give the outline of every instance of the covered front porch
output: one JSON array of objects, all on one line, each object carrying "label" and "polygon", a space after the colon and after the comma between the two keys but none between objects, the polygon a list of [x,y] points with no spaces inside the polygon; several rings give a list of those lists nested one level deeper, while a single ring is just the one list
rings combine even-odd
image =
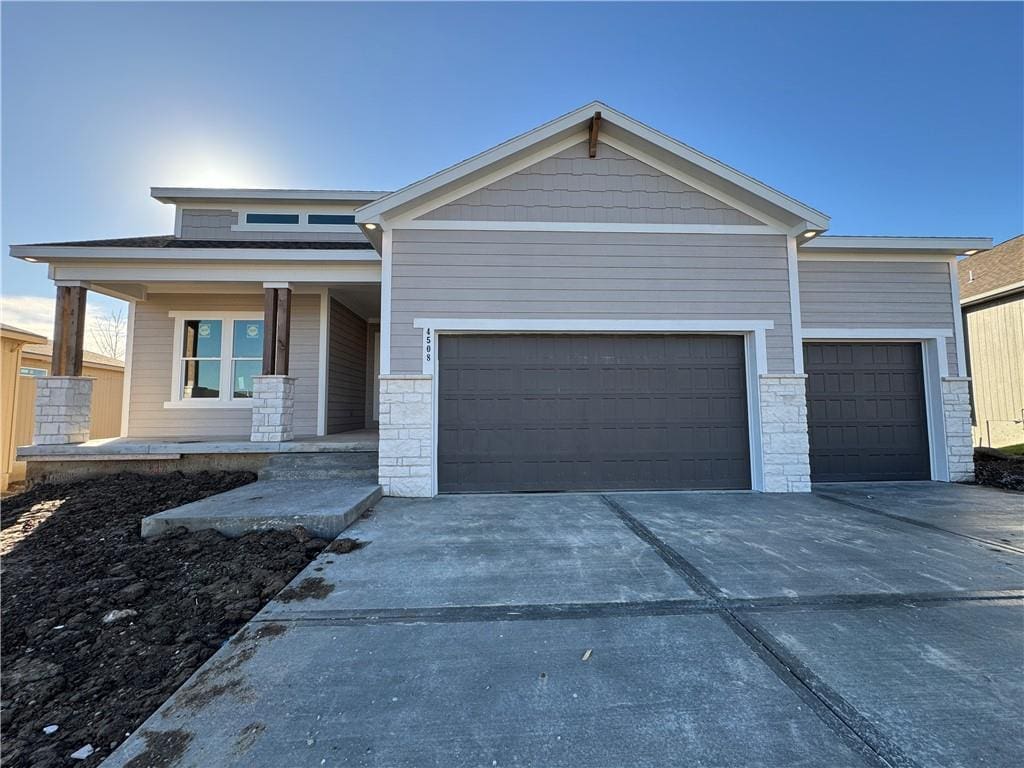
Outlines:
[{"label": "covered front porch", "polygon": [[[210,454],[251,454],[376,450],[380,329],[380,261],[373,248],[250,249],[245,254],[245,263],[234,262],[238,249],[133,248],[104,244],[82,248],[48,247],[50,274],[57,286],[53,376],[40,378],[34,445],[20,447],[19,456],[28,460],[140,460]],[[89,435],[91,380],[81,375],[86,295],[91,291],[129,301],[122,435],[114,439],[92,440]],[[136,250],[146,251],[147,263],[127,259]]]}]

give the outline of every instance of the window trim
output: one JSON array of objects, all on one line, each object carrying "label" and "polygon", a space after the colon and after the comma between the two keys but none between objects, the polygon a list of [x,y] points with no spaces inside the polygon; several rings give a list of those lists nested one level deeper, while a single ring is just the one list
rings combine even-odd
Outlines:
[{"label": "window trim", "polygon": [[[239,410],[252,408],[253,398],[233,398],[232,379],[235,359],[233,355],[233,322],[238,321],[265,320],[260,311],[170,311],[169,315],[174,321],[170,391],[170,398],[163,403],[164,408],[207,409],[222,409]],[[180,386],[183,369],[182,345],[184,338],[184,323],[189,320],[217,320],[222,321],[220,366],[220,397],[188,399],[181,397]]]}]

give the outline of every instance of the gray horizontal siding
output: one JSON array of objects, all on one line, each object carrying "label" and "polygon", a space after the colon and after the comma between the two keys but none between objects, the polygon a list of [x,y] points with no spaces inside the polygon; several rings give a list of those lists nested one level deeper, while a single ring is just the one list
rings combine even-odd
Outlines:
[{"label": "gray horizontal siding", "polygon": [[420,373],[422,333],[412,325],[416,317],[708,320],[772,320],[776,326],[767,335],[770,372],[792,372],[792,345],[786,246],[783,236],[531,232],[431,231],[398,230],[393,233],[391,358],[393,373]]},{"label": "gray horizontal siding", "polygon": [[[942,262],[813,261],[801,260],[798,267],[802,324],[804,328],[929,328],[954,330],[954,319],[948,263]],[[955,376],[957,361],[955,340],[951,337],[947,346],[950,373]]]},{"label": "gray horizontal siding", "polygon": [[[247,409],[209,409],[165,408],[163,404],[170,399],[173,357],[178,351],[173,349],[174,320],[167,314],[171,311],[252,311],[253,317],[263,317],[263,296],[255,294],[217,295],[203,294],[156,294],[136,304],[132,356],[128,436],[141,438],[160,437],[248,437],[251,429],[251,411]],[[296,379],[294,428],[296,435],[309,436],[317,433],[319,322],[319,295],[295,295],[291,323],[290,372]]]},{"label": "gray horizontal siding", "polygon": [[367,322],[333,298],[330,305],[328,391],[326,427],[328,434],[364,428],[366,422],[367,352]]},{"label": "gray horizontal siding", "polygon": [[281,240],[294,241],[367,242],[362,232],[297,232],[265,230],[253,231],[233,231],[231,227],[239,223],[240,212],[227,209],[181,209],[181,235],[182,239],[219,240]]},{"label": "gray horizontal siding", "polygon": [[589,158],[587,142],[583,142],[424,215],[423,219],[446,220],[685,224],[761,224],[757,220],[603,143],[599,143],[597,158]]}]

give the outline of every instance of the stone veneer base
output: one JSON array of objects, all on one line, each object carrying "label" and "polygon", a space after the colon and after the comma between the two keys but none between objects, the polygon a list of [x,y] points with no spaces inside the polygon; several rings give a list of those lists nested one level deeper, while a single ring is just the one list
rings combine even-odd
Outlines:
[{"label": "stone veneer base", "polygon": [[255,442],[279,442],[290,441],[294,438],[293,428],[295,377],[280,375],[253,376],[253,394],[251,432],[250,441]]},{"label": "stone veneer base", "polygon": [[93,378],[87,377],[46,376],[36,378],[35,421],[33,441],[34,445],[63,445],[87,442],[90,437]]},{"label": "stone veneer base", "polygon": [[975,477],[971,417],[971,408],[969,384],[971,379],[964,377],[944,377],[941,383],[942,405],[949,478],[951,482],[973,481]]},{"label": "stone veneer base", "polygon": [[787,375],[763,375],[759,376],[761,432],[764,484],[764,492],[811,492],[807,418],[806,375],[791,374]]},{"label": "stone veneer base", "polygon": [[432,469],[433,457],[433,377],[429,375],[391,375],[380,376],[379,435],[378,450],[379,482],[385,495],[403,497],[429,497],[433,495]]}]

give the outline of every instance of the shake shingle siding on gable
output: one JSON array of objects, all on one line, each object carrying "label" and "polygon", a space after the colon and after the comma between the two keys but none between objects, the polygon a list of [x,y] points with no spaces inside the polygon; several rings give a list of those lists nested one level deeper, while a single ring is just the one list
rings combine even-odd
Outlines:
[{"label": "shake shingle siding on gable", "polygon": [[757,225],[761,222],[603,143],[599,144],[598,158],[589,159],[587,142],[583,142],[422,216],[427,220],[660,224],[688,224]]},{"label": "shake shingle siding on gable", "polygon": [[768,370],[777,373],[792,373],[793,360],[786,243],[782,235],[700,235],[672,234],[398,230],[394,233],[392,262],[392,373],[415,374],[422,370],[422,332],[412,326],[417,317],[703,320],[742,319],[774,321],[774,328],[767,332]]},{"label": "shake shingle siding on gable", "polygon": [[[921,328],[954,330],[954,321],[949,266],[944,262],[814,261],[800,261],[799,269],[802,326],[806,328]],[[955,373],[957,369],[956,340],[951,336],[947,342],[949,370]]]},{"label": "shake shingle siding on gable", "polygon": [[[203,240],[327,241],[338,242],[366,242],[365,236],[360,232],[329,231],[319,232],[273,231],[273,225],[268,225],[266,230],[247,229],[242,231],[231,230],[233,226],[239,223],[240,214],[229,209],[182,209],[181,214],[181,238]],[[299,211],[301,206],[296,206],[294,210]]]}]

